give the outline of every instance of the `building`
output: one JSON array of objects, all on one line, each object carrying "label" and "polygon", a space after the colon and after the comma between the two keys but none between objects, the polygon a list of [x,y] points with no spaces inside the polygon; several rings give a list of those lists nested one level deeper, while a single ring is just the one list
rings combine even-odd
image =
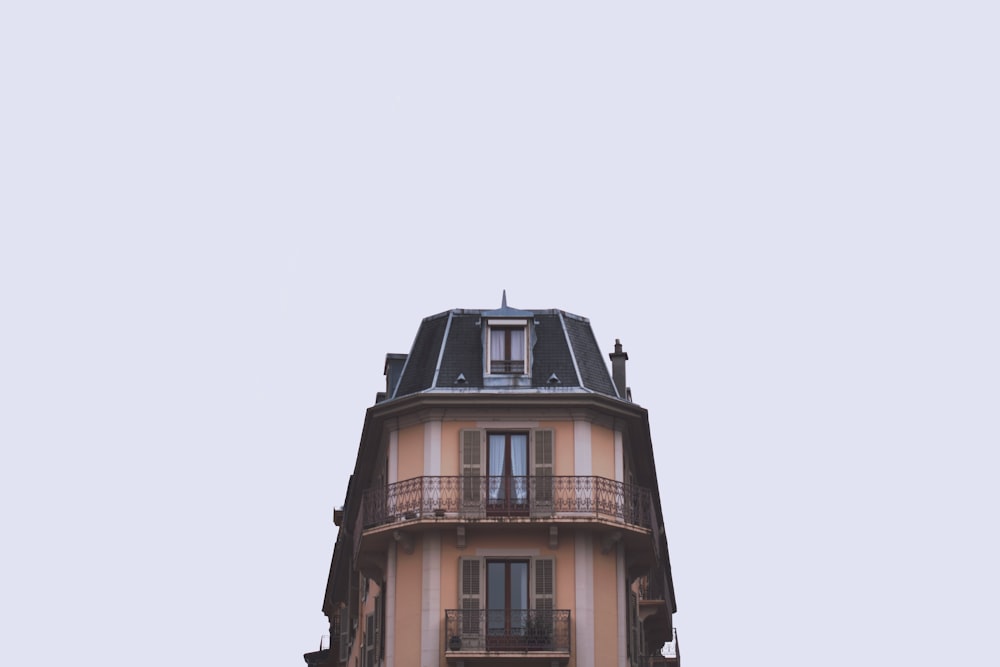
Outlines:
[{"label": "building", "polygon": [[580,667],[680,665],[672,616],[676,609],[647,412],[632,400],[626,382],[626,354],[616,340],[609,373],[587,318],[556,310],[520,310],[506,306],[506,295],[497,310],[452,310],[423,319],[409,354],[388,354],[385,362],[386,390],[366,413],[355,466],[342,509],[335,511],[338,533],[323,605],[331,629],[329,644],[304,656],[309,665],[412,667]]}]

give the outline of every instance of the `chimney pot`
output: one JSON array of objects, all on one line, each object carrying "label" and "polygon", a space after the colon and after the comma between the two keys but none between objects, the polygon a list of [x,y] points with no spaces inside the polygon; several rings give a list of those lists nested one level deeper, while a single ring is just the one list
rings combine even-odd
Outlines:
[{"label": "chimney pot", "polygon": [[627,389],[626,378],[626,362],[628,359],[628,354],[623,351],[620,339],[615,339],[615,345],[614,352],[608,355],[612,363],[612,378],[618,392],[619,397],[623,399],[630,400]]}]

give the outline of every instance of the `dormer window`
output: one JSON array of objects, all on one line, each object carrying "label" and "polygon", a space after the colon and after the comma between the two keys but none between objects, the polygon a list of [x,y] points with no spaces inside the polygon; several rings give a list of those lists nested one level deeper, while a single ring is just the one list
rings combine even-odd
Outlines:
[{"label": "dormer window", "polygon": [[502,321],[490,322],[489,327],[488,350],[488,372],[492,375],[522,375],[527,373],[528,364],[526,340],[527,320],[508,320]]}]

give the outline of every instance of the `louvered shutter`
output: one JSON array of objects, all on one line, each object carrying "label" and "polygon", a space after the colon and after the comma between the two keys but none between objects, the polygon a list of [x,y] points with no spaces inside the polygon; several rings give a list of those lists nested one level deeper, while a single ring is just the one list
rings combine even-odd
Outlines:
[{"label": "louvered shutter", "polygon": [[341,608],[340,612],[339,629],[339,659],[342,663],[347,660],[349,653],[349,639],[350,619],[349,610],[346,606]]},{"label": "louvered shutter", "polygon": [[461,631],[463,635],[477,640],[481,637],[480,626],[482,591],[482,560],[478,558],[460,558],[460,581],[461,611],[462,615],[461,624]]},{"label": "louvered shutter", "polygon": [[532,561],[534,570],[533,577],[534,609],[551,610],[554,608],[554,587],[555,583],[554,562],[554,558],[537,558]]},{"label": "louvered shutter", "polygon": [[556,628],[553,615],[554,603],[555,569],[554,558],[537,558],[532,561],[533,570],[532,577],[533,607],[533,624],[538,634],[537,640],[544,643],[553,641]]},{"label": "louvered shutter", "polygon": [[461,439],[460,448],[460,469],[462,477],[461,504],[464,513],[479,513],[483,510],[482,493],[482,481],[483,443],[482,430],[463,430],[460,435]]},{"label": "louvered shutter", "polygon": [[533,434],[533,456],[534,496],[532,505],[534,515],[548,515],[553,511],[554,491],[553,487],[554,457],[554,434],[552,430],[535,430]]},{"label": "louvered shutter", "polygon": [[630,587],[628,593],[628,614],[627,618],[628,628],[628,651],[633,664],[639,664],[640,648],[640,623],[638,617],[638,606],[637,597]]},{"label": "louvered shutter", "polygon": [[[375,658],[376,663],[382,658],[382,640],[383,608],[384,605],[382,592],[375,598],[375,609],[374,613],[375,625],[375,636],[373,641]],[[384,591],[384,584],[382,588]]]},{"label": "louvered shutter", "polygon": [[373,614],[366,616],[363,664],[367,667],[375,667],[375,618]]}]

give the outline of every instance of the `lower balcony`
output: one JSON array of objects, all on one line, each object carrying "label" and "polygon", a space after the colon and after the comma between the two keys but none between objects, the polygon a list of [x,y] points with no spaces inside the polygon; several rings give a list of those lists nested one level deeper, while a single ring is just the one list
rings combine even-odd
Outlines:
[{"label": "lower balcony", "polygon": [[495,609],[491,610],[446,610],[446,657],[450,662],[501,659],[530,659],[564,663],[569,659],[571,642],[570,610],[524,609]]}]

